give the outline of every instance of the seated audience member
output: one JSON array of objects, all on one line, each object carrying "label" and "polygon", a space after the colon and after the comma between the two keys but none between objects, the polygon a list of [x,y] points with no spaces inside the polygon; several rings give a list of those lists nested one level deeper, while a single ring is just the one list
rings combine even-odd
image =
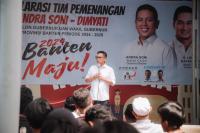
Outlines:
[{"label": "seated audience member", "polygon": [[103,126],[105,133],[139,133],[136,128],[125,122],[117,120],[113,121],[108,121],[104,122]]},{"label": "seated audience member", "polygon": [[77,110],[76,113],[78,116],[78,118],[83,119],[85,118],[85,114],[88,108],[89,110],[90,106],[91,108],[93,104],[92,105],[92,100],[89,90],[84,88],[80,88],[82,89],[75,90],[73,94],[73,99],[74,99]]},{"label": "seated audience member", "polygon": [[32,92],[29,88],[25,86],[21,86],[20,101],[20,111],[19,126],[19,133],[32,133],[32,129],[29,124],[27,119],[24,113],[24,111],[26,107],[29,103],[33,101],[33,97]]},{"label": "seated audience member", "polygon": [[81,88],[79,89],[74,91],[73,95],[73,99],[74,99],[77,110],[74,112],[74,116],[78,116],[75,118],[77,118],[80,124],[80,128],[82,129],[89,126],[86,122],[85,119],[85,114],[87,110],[91,107],[92,107],[93,103],[92,105],[92,100],[89,90],[85,88]]},{"label": "seated audience member", "polygon": [[179,104],[180,103],[170,101],[165,103],[164,103],[159,106],[158,111],[159,114],[161,118],[161,123],[164,131],[170,133],[183,133],[183,132],[180,128],[184,122],[185,118],[183,107]]},{"label": "seated audience member", "polygon": [[136,122],[132,124],[139,132],[144,133],[162,133],[163,131],[161,125],[153,123],[149,118],[149,115],[152,109],[152,108],[148,99],[147,98],[139,97],[137,98],[135,98],[132,103],[133,109],[133,113],[136,119]]},{"label": "seated audience member", "polygon": [[29,122],[31,127],[33,128],[33,132],[36,133],[40,133],[40,129],[43,123],[43,122],[46,118],[47,114],[53,110],[52,106],[48,103],[48,101],[42,98],[38,98],[36,99],[30,103],[28,105],[25,110],[25,113]]},{"label": "seated audience member", "polygon": [[110,110],[108,110],[105,106],[98,104],[95,105],[87,110],[85,116],[85,120],[91,127],[95,125],[97,123],[101,123],[105,121],[110,121],[114,118],[113,117],[111,113]]},{"label": "seated audience member", "polygon": [[72,112],[76,110],[76,107],[75,102],[73,96],[70,96],[66,98],[64,105],[65,108],[70,110]]},{"label": "seated audience member", "polygon": [[136,128],[135,128],[129,124],[123,121],[115,120],[113,121],[105,121],[104,123],[100,124],[97,126],[96,125],[93,127],[88,128],[83,130],[81,133],[139,133]]},{"label": "seated audience member", "polygon": [[79,127],[79,123],[78,123],[77,119],[75,119],[72,113],[68,110],[64,108],[59,108],[61,109],[56,109],[49,113],[44,122],[41,129],[41,133],[78,133],[79,128],[77,127]]},{"label": "seated audience member", "polygon": [[132,104],[128,104],[125,110],[123,118],[124,121],[130,123],[136,122],[135,116],[133,114],[133,109]]}]

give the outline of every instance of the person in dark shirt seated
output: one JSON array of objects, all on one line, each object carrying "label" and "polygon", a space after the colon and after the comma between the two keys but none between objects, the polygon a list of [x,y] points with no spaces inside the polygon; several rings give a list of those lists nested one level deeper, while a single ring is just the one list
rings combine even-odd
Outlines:
[{"label": "person in dark shirt seated", "polygon": [[183,107],[177,102],[170,101],[165,103],[164,103],[159,106],[158,108],[158,112],[160,116],[161,120],[161,124],[163,128],[163,129],[165,132],[176,133],[183,133],[183,132],[180,127],[181,127],[185,120],[185,116]]},{"label": "person in dark shirt seated", "polygon": [[68,110],[64,108],[58,108],[60,109],[56,109],[49,113],[47,117],[42,126],[41,131],[40,133],[78,133],[79,129],[79,124],[77,118],[76,120],[72,113]]},{"label": "person in dark shirt seated", "polygon": [[33,101],[33,97],[32,92],[30,89],[30,88],[27,87],[23,85],[22,87],[21,85],[20,100],[20,109],[19,124],[19,133],[32,133],[32,128],[31,128],[27,119],[24,113],[24,111],[26,107],[29,103]]},{"label": "person in dark shirt seated", "polygon": [[40,133],[40,129],[43,123],[46,118],[46,117],[53,109],[52,107],[46,99],[40,98],[38,98],[36,99],[30,103],[28,105],[25,110],[25,115],[26,115],[31,127],[33,128],[33,133]]}]

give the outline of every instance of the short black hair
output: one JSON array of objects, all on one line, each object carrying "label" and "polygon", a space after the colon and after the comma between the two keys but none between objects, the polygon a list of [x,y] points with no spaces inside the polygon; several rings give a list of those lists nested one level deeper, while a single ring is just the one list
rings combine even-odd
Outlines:
[{"label": "short black hair", "polygon": [[113,118],[111,113],[110,110],[108,110],[105,106],[98,104],[95,105],[87,110],[85,116],[85,121],[87,122],[91,121],[96,122],[96,121],[100,122],[109,121],[107,120],[112,120],[112,118]]},{"label": "short black hair", "polygon": [[31,127],[37,129],[41,128],[42,125],[44,120],[46,119],[47,114],[53,110],[52,106],[50,105],[46,99],[42,98],[38,98],[34,100],[30,103],[28,105],[25,110],[25,114],[29,122]]},{"label": "short black hair", "polygon": [[175,22],[180,14],[183,13],[192,13],[192,8],[188,6],[181,6],[179,7],[175,10],[175,12],[173,18],[174,23]]},{"label": "short black hair", "polygon": [[176,129],[180,128],[180,126],[184,123],[185,119],[184,109],[183,109],[182,105],[177,102],[169,101],[170,102],[166,102],[162,104],[158,107],[158,112],[161,118],[162,122],[165,121],[167,121],[169,125],[168,126],[173,129],[175,130]]},{"label": "short black hair", "polygon": [[98,51],[97,54],[101,54],[100,53],[104,55],[104,57],[108,58],[107,57],[107,53],[104,51]]},{"label": "short black hair", "polygon": [[89,105],[89,101],[90,93],[88,89],[84,88],[80,88],[80,89],[74,91],[73,94],[73,98],[77,107],[84,109],[85,108]]},{"label": "short black hair", "polygon": [[64,105],[65,108],[68,109],[73,112],[74,110],[75,112],[76,108],[75,102],[73,96],[70,96],[66,98]]},{"label": "short black hair", "polygon": [[21,91],[20,96],[21,94],[20,99],[20,114],[24,114],[24,111],[26,107],[29,103],[33,101],[33,95],[31,89],[23,85],[22,87],[21,85]]},{"label": "short black hair", "polygon": [[158,72],[158,73],[162,72],[163,74],[163,70],[159,69]]},{"label": "short black hair", "polygon": [[41,129],[41,133],[78,133],[79,128],[79,124],[77,119],[75,118],[74,117],[72,113],[68,110],[64,108],[58,108],[60,109],[56,109],[49,113],[46,119],[43,124]]},{"label": "short black hair", "polygon": [[131,123],[136,121],[136,119],[134,115],[133,114],[133,109],[132,104],[128,104],[125,110],[124,114],[127,121],[127,122],[131,122]]},{"label": "short black hair", "polygon": [[123,121],[117,120],[113,121],[107,121],[103,123],[103,126],[105,133],[125,133],[123,132],[130,133],[139,133],[135,127]]},{"label": "short black hair", "polygon": [[149,72],[151,75],[151,71],[148,69],[146,70],[145,71],[145,72]]},{"label": "short black hair", "polygon": [[158,14],[156,9],[154,9],[156,8],[148,4],[144,4],[140,6],[139,6],[136,11],[136,13],[135,17],[136,15],[135,20],[136,20],[138,16],[138,13],[142,10],[148,10],[152,12],[154,17],[154,20],[158,22],[159,21],[158,18]]}]

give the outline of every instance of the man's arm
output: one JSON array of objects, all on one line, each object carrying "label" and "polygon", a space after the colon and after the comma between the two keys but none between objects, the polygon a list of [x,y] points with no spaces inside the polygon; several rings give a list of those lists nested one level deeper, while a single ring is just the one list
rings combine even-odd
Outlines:
[{"label": "man's arm", "polygon": [[98,78],[100,79],[98,80],[101,80],[107,83],[108,85],[113,86],[115,84],[116,80],[115,76],[114,71],[115,70],[111,69],[110,76],[110,78],[108,79],[104,77],[103,78],[100,74]]},{"label": "man's arm", "polygon": [[103,81],[107,83],[109,85],[113,86],[114,85],[113,81],[101,76],[100,74],[98,78],[98,79]]},{"label": "man's arm", "polygon": [[98,74],[96,74],[96,75],[88,77],[85,78],[85,82],[88,83],[92,82],[92,81],[97,79],[98,78]]}]

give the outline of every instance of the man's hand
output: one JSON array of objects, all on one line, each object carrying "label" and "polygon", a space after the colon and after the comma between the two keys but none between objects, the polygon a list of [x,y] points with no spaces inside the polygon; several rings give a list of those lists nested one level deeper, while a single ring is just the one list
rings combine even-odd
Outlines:
[{"label": "man's hand", "polygon": [[104,77],[99,73],[98,75],[98,79],[103,81],[110,85],[113,85],[113,82],[108,79]]},{"label": "man's hand", "polygon": [[98,79],[104,81],[105,81],[105,79],[99,72],[98,77]]}]

